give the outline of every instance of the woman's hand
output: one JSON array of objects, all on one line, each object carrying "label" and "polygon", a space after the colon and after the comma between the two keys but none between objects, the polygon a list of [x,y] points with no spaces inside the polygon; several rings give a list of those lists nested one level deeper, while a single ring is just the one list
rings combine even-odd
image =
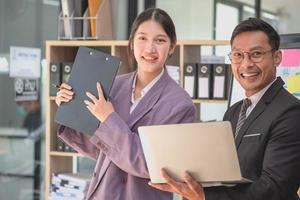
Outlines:
[{"label": "woman's hand", "polygon": [[73,88],[69,85],[65,83],[62,83],[56,96],[55,101],[58,106],[60,106],[62,102],[68,102],[73,99],[74,92],[70,90]]},{"label": "woman's hand", "polygon": [[206,198],[205,197],[202,185],[197,182],[193,179],[191,175],[186,172],[185,171],[184,178],[184,182],[179,182],[175,180],[169,175],[165,169],[162,169],[161,172],[162,175],[166,181],[166,183],[164,184],[154,184],[150,182],[149,185],[157,189],[164,191],[170,192],[174,192],[190,200],[203,200]]},{"label": "woman's hand", "polygon": [[105,100],[101,86],[98,82],[97,82],[98,100],[95,96],[88,92],[86,94],[91,100],[92,101],[85,100],[84,102],[91,113],[101,122],[105,121],[108,116],[115,111],[114,110],[112,103],[111,105],[111,102]]}]

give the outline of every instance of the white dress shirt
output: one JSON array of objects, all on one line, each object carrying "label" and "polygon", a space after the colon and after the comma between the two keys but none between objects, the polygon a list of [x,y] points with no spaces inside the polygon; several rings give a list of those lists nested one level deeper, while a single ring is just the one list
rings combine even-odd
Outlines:
[{"label": "white dress shirt", "polygon": [[132,87],[131,104],[132,102],[130,109],[130,114],[131,114],[141,100],[146,94],[153,86],[156,82],[160,79],[164,72],[164,67],[163,69],[159,75],[155,77],[152,81],[141,90],[141,96],[139,98],[135,99],[134,98],[135,87],[137,75],[136,73],[133,81]]},{"label": "white dress shirt", "polygon": [[275,79],[270,83],[264,88],[258,92],[253,95],[247,98],[250,99],[252,104],[249,106],[246,112],[246,116],[247,118],[252,111],[261,98],[267,90],[276,80],[277,79]]}]

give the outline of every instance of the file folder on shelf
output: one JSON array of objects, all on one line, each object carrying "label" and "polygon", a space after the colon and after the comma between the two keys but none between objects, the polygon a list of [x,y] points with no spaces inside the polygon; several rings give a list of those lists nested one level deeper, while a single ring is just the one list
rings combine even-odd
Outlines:
[{"label": "file folder on shelf", "polygon": [[62,66],[62,83],[67,83],[69,79],[73,63],[67,62],[69,63],[63,63]]},{"label": "file folder on shelf", "polygon": [[74,28],[73,21],[71,19],[72,15],[73,17],[74,7],[74,0],[61,0],[61,4],[62,12],[61,16],[63,17],[64,27],[63,25],[64,35],[65,37],[70,38],[74,36]]},{"label": "file folder on shelf", "polygon": [[90,21],[91,33],[92,37],[96,37],[96,18],[95,20],[97,12],[101,4],[101,1],[103,0],[88,0],[88,4],[89,16],[91,17]]},{"label": "file folder on shelf", "polygon": [[[63,4],[61,5],[62,9],[59,15],[58,22],[58,39],[82,39],[86,40],[91,39],[98,39],[109,40],[113,39],[112,28],[112,22],[111,11],[110,0],[89,0],[89,6],[81,14],[80,9],[83,9],[86,5],[84,2],[88,1],[80,0],[76,0],[82,3],[80,4],[71,4],[74,6],[68,6],[74,8],[69,15],[64,15]],[[64,1],[68,2],[68,0],[60,0]],[[74,0],[70,0],[73,2]]]},{"label": "file folder on shelf", "polygon": [[75,0],[74,3],[73,23],[74,27],[74,37],[83,37],[83,19],[80,18],[83,17],[84,14],[87,9],[87,0]]},{"label": "file folder on shelf", "polygon": [[80,47],[78,51],[73,65],[68,84],[71,86],[74,93],[74,96],[71,102],[61,104],[56,112],[55,121],[60,124],[64,125],[80,132],[88,134],[93,134],[99,125],[99,120],[91,114],[89,110],[86,107],[84,100],[89,100],[85,92],[89,92],[98,98],[98,94],[96,84],[98,81],[101,84],[105,98],[107,99],[115,77],[117,73],[120,64],[120,60],[115,57],[96,50],[84,47]]},{"label": "file folder on shelf", "polygon": [[191,98],[195,98],[196,96],[196,82],[197,68],[197,64],[195,63],[186,63],[184,66],[184,88],[188,94],[189,94]]},{"label": "file folder on shelf", "polygon": [[198,93],[197,98],[202,99],[207,99],[211,98],[212,82],[211,78],[212,76],[212,66],[213,65],[209,64],[198,63],[197,67],[198,75],[198,82],[197,89],[198,87],[197,95]]},{"label": "file folder on shelf", "polygon": [[213,64],[213,99],[226,99],[227,95],[227,74],[227,70],[228,66],[225,64]]},{"label": "file folder on shelf", "polygon": [[55,85],[60,85],[61,83],[61,64],[58,62],[54,62],[50,63],[50,92],[49,90],[50,96],[55,96],[57,92],[57,88],[52,86]]}]

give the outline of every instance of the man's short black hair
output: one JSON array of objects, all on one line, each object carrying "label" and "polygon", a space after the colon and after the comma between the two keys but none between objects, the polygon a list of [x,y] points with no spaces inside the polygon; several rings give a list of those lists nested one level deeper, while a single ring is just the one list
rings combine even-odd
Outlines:
[{"label": "man's short black hair", "polygon": [[246,32],[250,32],[261,31],[265,33],[267,35],[269,42],[270,45],[274,51],[279,49],[280,42],[280,38],[277,32],[271,25],[264,21],[260,19],[256,18],[250,18],[248,19],[243,21],[237,25],[233,31],[231,38],[231,46],[235,37],[241,33]]}]

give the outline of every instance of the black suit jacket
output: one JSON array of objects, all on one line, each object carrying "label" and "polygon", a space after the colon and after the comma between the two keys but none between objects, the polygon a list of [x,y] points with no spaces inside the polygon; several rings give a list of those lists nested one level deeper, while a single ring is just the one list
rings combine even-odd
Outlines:
[{"label": "black suit jacket", "polygon": [[[284,83],[280,77],[276,80],[265,93],[247,118],[236,139],[236,144],[242,175],[244,177],[255,181],[250,184],[240,184],[234,187],[219,187],[205,188],[205,192],[206,200],[294,200],[298,199],[297,192],[300,181],[300,101],[286,91],[283,87]],[[240,109],[242,102],[239,102],[234,105],[225,113],[224,120],[231,121],[234,130],[237,122]]]}]

